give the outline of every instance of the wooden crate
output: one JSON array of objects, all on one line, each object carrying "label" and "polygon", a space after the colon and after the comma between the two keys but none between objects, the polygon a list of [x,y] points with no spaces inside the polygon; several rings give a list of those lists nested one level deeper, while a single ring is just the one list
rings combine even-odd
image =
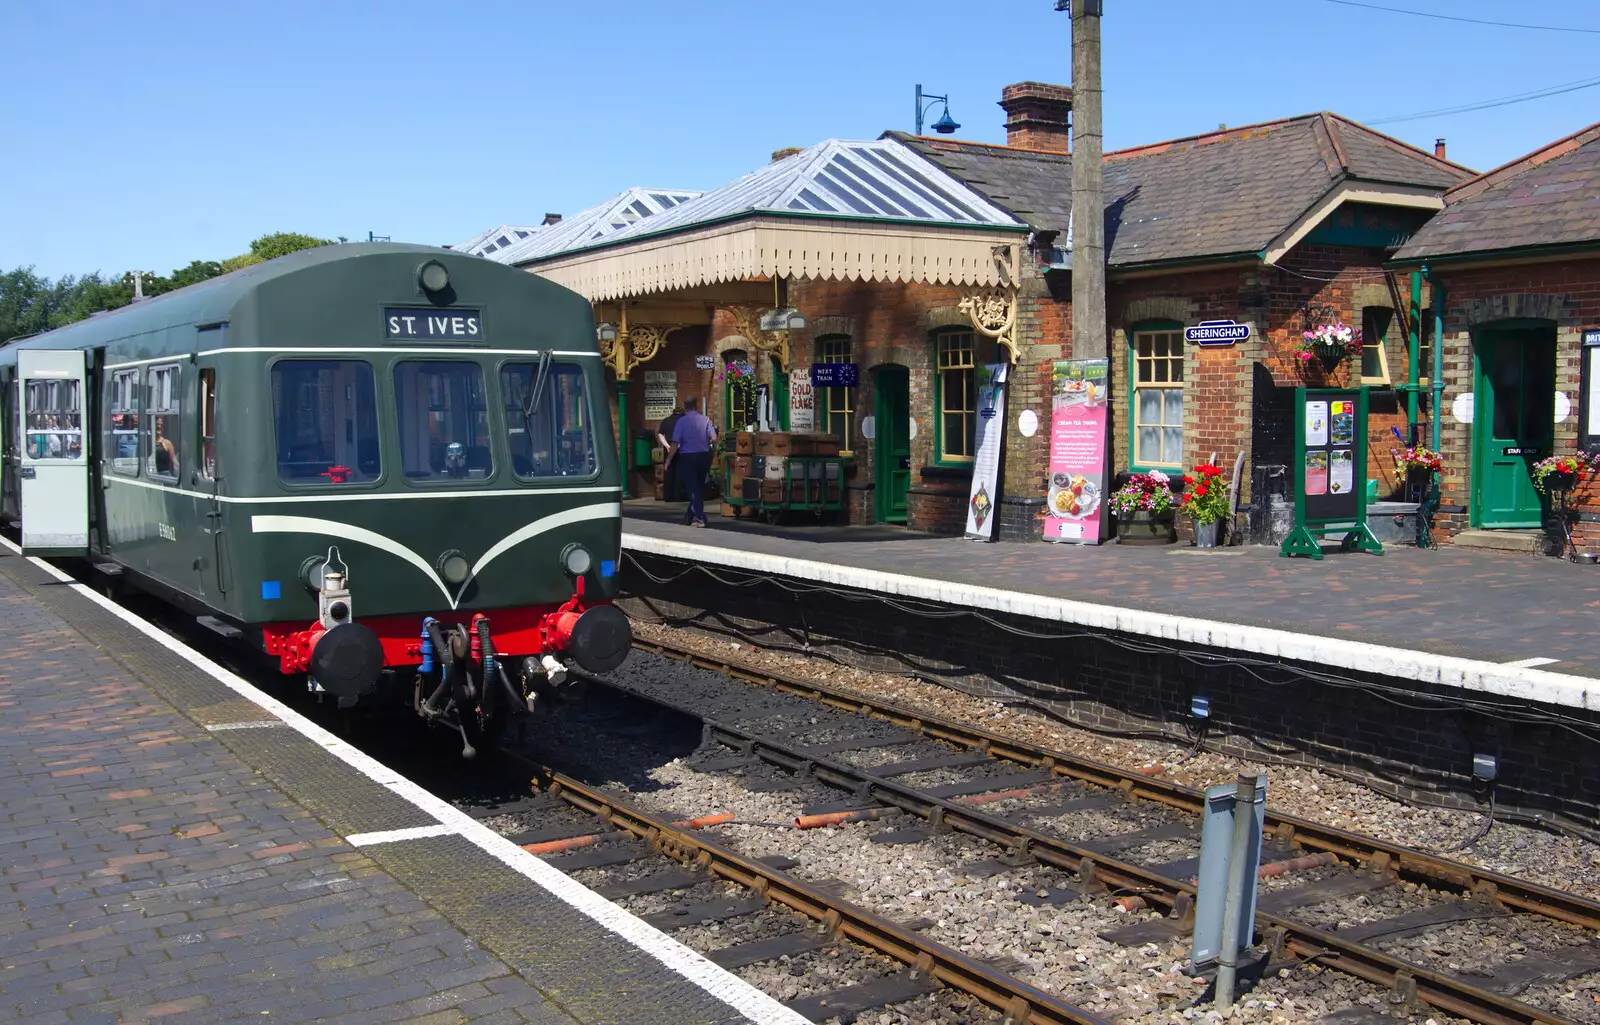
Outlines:
[{"label": "wooden crate", "polygon": [[833,457],[838,455],[841,447],[839,439],[832,435],[813,433],[790,434],[790,454],[798,456],[814,456]]},{"label": "wooden crate", "polygon": [[750,455],[755,453],[756,435],[750,432],[741,431],[733,435],[734,452],[739,455]]}]

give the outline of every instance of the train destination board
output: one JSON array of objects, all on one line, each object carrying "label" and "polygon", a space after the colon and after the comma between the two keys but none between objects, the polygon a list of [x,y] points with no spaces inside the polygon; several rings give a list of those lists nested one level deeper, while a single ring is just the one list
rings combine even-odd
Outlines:
[{"label": "train destination board", "polygon": [[452,308],[386,308],[384,312],[386,337],[390,339],[476,342],[485,340],[481,310]]}]

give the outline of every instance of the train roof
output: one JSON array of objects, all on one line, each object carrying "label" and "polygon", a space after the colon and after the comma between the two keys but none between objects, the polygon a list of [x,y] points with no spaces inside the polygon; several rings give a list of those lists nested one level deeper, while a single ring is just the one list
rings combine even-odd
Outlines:
[{"label": "train roof", "polygon": [[175,290],[45,332],[10,340],[1,349],[12,349],[26,343],[30,348],[68,349],[91,348],[107,342],[190,324],[210,324],[228,321],[239,300],[260,285],[314,266],[375,255],[407,253],[460,260],[474,258],[439,247],[399,243],[338,243],[302,250]]}]

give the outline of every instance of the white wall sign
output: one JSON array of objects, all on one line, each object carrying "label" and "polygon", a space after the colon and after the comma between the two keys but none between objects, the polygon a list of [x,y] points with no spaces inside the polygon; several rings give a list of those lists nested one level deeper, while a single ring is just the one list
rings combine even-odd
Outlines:
[{"label": "white wall sign", "polygon": [[645,395],[644,412],[643,416],[646,421],[658,421],[670,416],[677,402],[677,373],[673,370],[653,370],[644,372]]},{"label": "white wall sign", "polygon": [[918,423],[915,418],[911,418],[909,422],[909,439],[914,440],[918,434]]},{"label": "white wall sign", "polygon": [[789,387],[789,430],[796,432],[813,432],[816,428],[814,390],[810,376],[809,367],[790,370]]},{"label": "white wall sign", "polygon": [[1555,395],[1554,410],[1554,422],[1559,423],[1564,422],[1572,412],[1571,402],[1565,393],[1557,391]]},{"label": "white wall sign", "polygon": [[860,421],[860,428],[861,436],[866,440],[873,440],[875,436],[875,418],[869,414]]},{"label": "white wall sign", "polygon": [[1453,418],[1458,422],[1464,424],[1472,424],[1474,416],[1474,394],[1469,392],[1460,394],[1453,400],[1451,410]]},{"label": "white wall sign", "polygon": [[1021,411],[1018,418],[1018,431],[1025,437],[1032,437],[1038,432],[1038,416],[1032,409]]}]

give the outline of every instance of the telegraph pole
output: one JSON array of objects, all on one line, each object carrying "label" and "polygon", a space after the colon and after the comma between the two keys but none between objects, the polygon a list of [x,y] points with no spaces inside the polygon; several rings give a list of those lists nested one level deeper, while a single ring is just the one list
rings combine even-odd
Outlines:
[{"label": "telegraph pole", "polygon": [[1070,0],[1072,38],[1073,108],[1071,135],[1072,177],[1072,323],[1073,356],[1078,359],[1109,357],[1106,316],[1102,104],[1101,67],[1101,30],[1102,0]]}]

